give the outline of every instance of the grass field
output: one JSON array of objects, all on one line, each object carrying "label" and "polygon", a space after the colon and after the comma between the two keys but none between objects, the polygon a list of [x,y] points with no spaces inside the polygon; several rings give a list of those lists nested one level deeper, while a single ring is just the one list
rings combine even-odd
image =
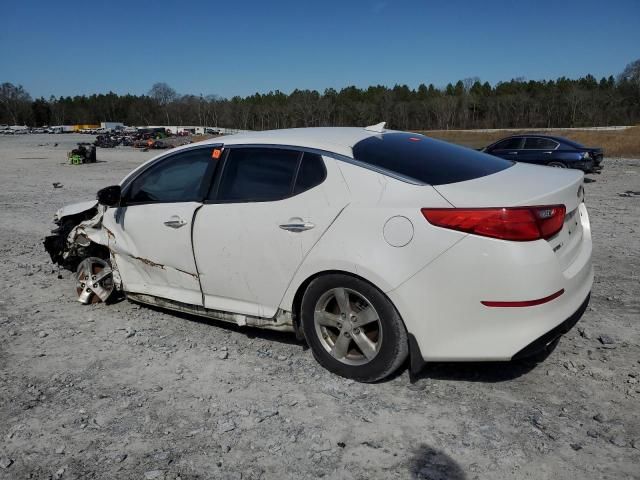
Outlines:
[{"label": "grass field", "polygon": [[517,131],[510,130],[506,131],[491,131],[451,130],[425,131],[419,132],[431,137],[474,148],[484,147],[506,136],[524,133],[538,133],[565,137],[587,146],[604,148],[606,157],[640,157],[640,126],[635,126],[627,129],[603,131],[591,130],[562,130],[564,129],[538,131],[534,129]]}]

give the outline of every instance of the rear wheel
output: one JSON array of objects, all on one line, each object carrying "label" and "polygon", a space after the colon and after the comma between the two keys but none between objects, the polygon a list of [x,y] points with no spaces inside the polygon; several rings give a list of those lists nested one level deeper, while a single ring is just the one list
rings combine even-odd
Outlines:
[{"label": "rear wheel", "polygon": [[336,374],[359,381],[372,382],[385,378],[396,370],[408,356],[407,334],[403,322],[392,304],[378,289],[366,282],[357,278],[340,274],[330,274],[318,278],[311,282],[303,297],[301,311],[303,331],[317,361],[324,367]]},{"label": "rear wheel", "polygon": [[565,163],[558,161],[552,161],[547,164],[548,166],[558,168],[567,168],[567,166]]}]

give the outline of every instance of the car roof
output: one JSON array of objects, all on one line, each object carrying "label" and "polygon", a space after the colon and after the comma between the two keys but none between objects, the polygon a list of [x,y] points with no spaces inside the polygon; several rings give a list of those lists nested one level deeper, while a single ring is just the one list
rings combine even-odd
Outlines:
[{"label": "car roof", "polygon": [[542,138],[546,138],[551,139],[555,141],[565,143],[569,143],[570,141],[564,137],[535,133],[524,133],[522,134],[516,134],[505,137],[495,142],[496,143],[511,138],[522,138],[527,137]]},{"label": "car roof", "polygon": [[209,139],[176,147],[169,151],[165,151],[143,163],[124,177],[120,184],[125,185],[128,180],[133,177],[135,173],[143,169],[148,165],[168,155],[201,146],[224,144],[225,145],[242,145],[246,144],[265,145],[281,145],[310,148],[342,155],[349,157],[353,157],[353,146],[361,140],[374,136],[379,136],[385,133],[395,132],[391,130],[386,130],[379,132],[360,127],[310,127],[302,128],[256,131],[249,131],[237,134],[214,137]]},{"label": "car roof", "polygon": [[226,145],[257,144],[282,145],[305,147],[328,151],[347,156],[352,156],[352,149],[355,144],[369,137],[393,132],[393,130],[385,130],[381,133],[359,127],[310,127],[308,128],[299,128],[259,131],[252,131],[212,138],[198,143],[204,145],[222,143]]}]

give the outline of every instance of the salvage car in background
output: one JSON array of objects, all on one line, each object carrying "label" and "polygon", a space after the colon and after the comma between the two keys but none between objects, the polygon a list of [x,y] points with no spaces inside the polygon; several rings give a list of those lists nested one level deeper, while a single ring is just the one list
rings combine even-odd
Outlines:
[{"label": "salvage car in background", "polygon": [[598,173],[602,170],[603,150],[599,148],[586,147],[565,138],[553,136],[527,134],[525,135],[515,135],[500,140],[482,149],[483,152],[514,161],[561,168],[573,168],[581,170],[587,173]]},{"label": "salvage car in background", "polygon": [[77,270],[76,291],[82,304],[107,300],[114,290],[120,290],[131,300],[248,326],[293,331],[306,340],[319,364],[340,375],[367,382],[382,379],[397,370],[409,355],[412,372],[426,361],[508,360],[527,356],[547,347],[577,322],[587,305],[593,280],[590,225],[583,197],[583,173],[516,163],[416,134],[385,130],[382,124],[365,128],[313,128],[256,132],[216,138],[163,153],[131,172],[121,183],[98,191],[98,201],[61,208],[54,218],[59,228],[44,242],[54,261]]}]

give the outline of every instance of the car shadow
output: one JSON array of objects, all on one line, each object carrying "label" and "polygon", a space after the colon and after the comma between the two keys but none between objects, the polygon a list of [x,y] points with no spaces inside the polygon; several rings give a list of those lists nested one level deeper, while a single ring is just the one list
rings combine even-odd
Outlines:
[{"label": "car shadow", "polygon": [[561,336],[551,342],[542,350],[528,357],[507,361],[479,362],[427,362],[420,370],[409,375],[411,383],[416,384],[422,379],[435,379],[472,382],[497,383],[512,380],[528,373],[543,363],[553,352],[561,341]]},{"label": "car shadow", "polygon": [[537,363],[532,361],[516,360],[518,361],[492,362],[472,362],[430,363],[424,366],[420,372],[411,375],[411,380],[414,384],[424,379],[445,380],[472,382],[497,383],[512,380],[528,373],[536,367]]},{"label": "car shadow", "polygon": [[411,458],[409,467],[410,473],[412,479],[447,480],[464,480],[467,478],[461,466],[447,454],[426,444],[421,444],[415,449]]},{"label": "car shadow", "polygon": [[[471,382],[496,383],[512,380],[528,373],[534,369],[550,355],[558,343],[556,341],[544,351],[531,358],[517,360],[497,362],[427,362],[419,372],[409,373],[410,383],[419,385],[420,381],[429,379]],[[183,312],[175,311],[156,306],[136,302],[132,302],[141,307],[174,316],[181,319],[231,331],[240,333],[250,339],[259,339],[267,341],[299,346],[304,350],[310,349],[304,340],[298,340],[293,332],[283,332],[253,327],[241,326],[231,323]],[[408,359],[404,366],[389,376],[375,383],[387,383],[403,375],[410,368]]]}]

